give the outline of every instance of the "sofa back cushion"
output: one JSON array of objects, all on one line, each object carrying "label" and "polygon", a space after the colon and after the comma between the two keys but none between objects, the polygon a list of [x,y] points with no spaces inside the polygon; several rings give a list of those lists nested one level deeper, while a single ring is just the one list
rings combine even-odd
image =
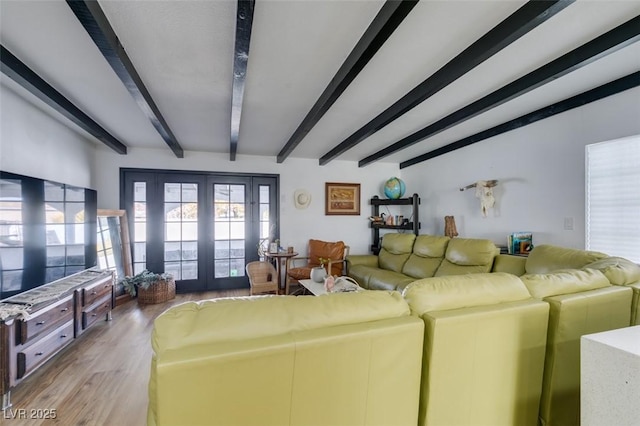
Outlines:
[{"label": "sofa back cushion", "polygon": [[530,252],[525,265],[526,274],[543,274],[563,269],[578,269],[582,268],[588,264],[609,256],[603,253],[592,251],[560,247],[551,245],[541,245],[536,247]]},{"label": "sofa back cushion", "polygon": [[[344,259],[345,253],[345,244],[343,241],[331,242],[327,242],[319,240],[311,239],[309,241],[309,258],[308,267],[313,267],[320,266],[320,258],[325,259],[329,259],[334,261]],[[331,275],[340,275],[342,270],[343,264],[341,263],[332,264],[332,268]]]},{"label": "sofa back cushion", "polygon": [[426,278],[415,281],[404,289],[403,295],[410,307],[412,313],[420,316],[428,312],[490,305],[494,304],[526,300],[531,299],[531,295],[521,280],[512,274],[504,273],[480,273],[463,275]]},{"label": "sofa back cushion", "polygon": [[534,298],[542,299],[546,297],[566,294],[577,293],[601,288],[610,287],[611,285],[603,273],[594,269],[588,269],[584,270],[563,270],[552,273],[544,274],[526,274],[520,277]]},{"label": "sofa back cushion", "polygon": [[483,273],[490,272],[493,265],[493,261],[499,250],[492,241],[485,239],[475,239],[453,238],[448,243],[444,259],[436,271],[435,276],[458,275],[470,273]]},{"label": "sofa back cushion", "polygon": [[402,269],[402,273],[411,277],[420,278],[432,277],[443,260],[448,243],[450,238],[446,236],[420,235],[415,240],[412,253]]},{"label": "sofa back cushion", "polygon": [[640,282],[640,266],[629,260],[618,257],[607,257],[591,263],[583,267],[586,269],[595,269],[601,271],[607,278],[611,284],[618,285],[627,285]]},{"label": "sofa back cushion", "polygon": [[364,292],[338,293],[313,298],[265,296],[257,297],[224,298],[194,302],[187,302],[168,309],[156,319],[152,339],[152,346],[156,353],[175,348],[218,342],[239,341],[254,338],[279,335],[299,331],[372,321],[409,315],[408,305],[397,292]]},{"label": "sofa back cushion", "polygon": [[384,235],[382,241],[382,247],[378,255],[379,259],[379,267],[383,269],[390,270],[396,272],[401,272],[404,265],[408,259],[412,251],[415,239],[415,234],[408,234],[390,233]]}]

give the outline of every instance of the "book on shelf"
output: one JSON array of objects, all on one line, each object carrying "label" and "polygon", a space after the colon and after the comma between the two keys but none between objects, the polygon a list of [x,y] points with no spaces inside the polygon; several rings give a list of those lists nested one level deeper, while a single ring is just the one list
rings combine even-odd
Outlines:
[{"label": "book on shelf", "polygon": [[507,244],[509,254],[528,254],[533,248],[533,238],[531,232],[518,232],[509,234]]}]

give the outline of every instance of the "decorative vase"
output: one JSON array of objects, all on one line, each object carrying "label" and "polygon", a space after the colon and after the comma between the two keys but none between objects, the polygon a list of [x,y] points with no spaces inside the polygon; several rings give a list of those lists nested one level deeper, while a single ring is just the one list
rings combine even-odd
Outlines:
[{"label": "decorative vase", "polygon": [[316,267],[312,268],[310,276],[311,280],[318,283],[323,283],[324,279],[327,275],[325,268],[321,266]]}]

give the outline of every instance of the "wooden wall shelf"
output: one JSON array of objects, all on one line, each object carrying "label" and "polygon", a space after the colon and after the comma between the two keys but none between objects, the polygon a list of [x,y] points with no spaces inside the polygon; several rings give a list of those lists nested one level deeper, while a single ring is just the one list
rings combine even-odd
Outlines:
[{"label": "wooden wall shelf", "polygon": [[420,228],[419,215],[419,209],[420,199],[418,195],[414,193],[411,197],[395,199],[382,199],[377,196],[372,197],[370,201],[373,216],[380,216],[380,206],[412,206],[412,213],[411,217],[413,221],[406,225],[388,225],[380,223],[372,222],[370,224],[373,240],[371,247],[372,253],[377,255],[381,249],[380,229],[397,230],[399,231],[404,230],[411,231],[417,236]]}]

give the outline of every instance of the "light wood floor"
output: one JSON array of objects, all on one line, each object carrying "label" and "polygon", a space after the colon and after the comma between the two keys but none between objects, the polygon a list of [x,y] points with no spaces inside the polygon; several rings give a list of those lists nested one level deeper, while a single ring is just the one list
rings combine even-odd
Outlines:
[{"label": "light wood floor", "polygon": [[[5,425],[118,425],[145,425],[148,399],[147,391],[152,353],[150,339],[154,319],[169,307],[186,301],[231,296],[244,296],[250,294],[248,290],[200,293],[177,295],[175,300],[162,304],[139,306],[136,301],[130,301],[114,309],[112,322],[104,321],[96,324],[32,375],[19,384],[11,393],[13,406],[10,411],[0,412],[0,424]],[[25,409],[28,417],[30,410],[56,410],[56,420],[27,420],[11,419],[11,415],[17,413],[19,409]]]}]

